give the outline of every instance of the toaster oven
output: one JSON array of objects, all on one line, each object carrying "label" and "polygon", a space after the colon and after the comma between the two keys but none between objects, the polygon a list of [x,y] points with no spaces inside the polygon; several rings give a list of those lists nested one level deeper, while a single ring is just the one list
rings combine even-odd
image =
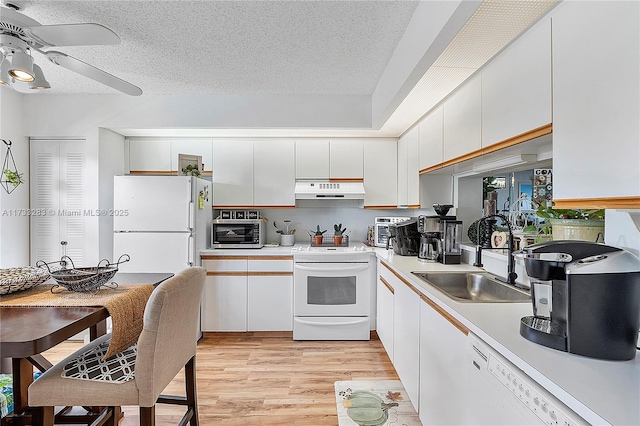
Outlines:
[{"label": "toaster oven", "polygon": [[402,222],[411,218],[407,217],[376,217],[374,224],[374,245],[377,247],[386,247],[389,234],[389,225],[396,223]]},{"label": "toaster oven", "polygon": [[222,249],[223,248],[241,249],[262,248],[265,242],[265,228],[263,219],[214,219],[212,223],[211,234],[211,240],[212,248]]}]

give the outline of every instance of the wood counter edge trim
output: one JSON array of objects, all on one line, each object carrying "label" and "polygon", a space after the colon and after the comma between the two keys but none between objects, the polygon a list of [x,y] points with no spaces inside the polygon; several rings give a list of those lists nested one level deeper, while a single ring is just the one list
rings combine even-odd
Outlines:
[{"label": "wood counter edge trim", "polygon": [[293,272],[291,271],[248,271],[247,274],[249,276],[293,276]]},{"label": "wood counter edge trim", "polygon": [[482,148],[483,154],[491,153],[496,151],[523,143],[541,136],[547,135],[552,133],[552,123],[549,123],[539,127],[515,136],[493,144],[487,146]]},{"label": "wood counter edge trim", "polygon": [[251,256],[252,255],[248,256],[248,260],[255,260],[253,261],[262,260],[282,260],[293,261],[293,256],[291,255],[268,255],[264,256],[256,255]]},{"label": "wood counter edge trim", "polygon": [[248,260],[248,256],[232,255],[201,255],[201,260]]},{"label": "wood counter edge trim", "polygon": [[379,278],[380,280],[387,289],[393,294],[395,294],[395,291],[393,287],[381,276]]},{"label": "wood counter edge trim", "polygon": [[468,160],[506,148],[520,144],[536,138],[542,136],[552,133],[552,122],[539,127],[485,147],[478,149],[466,154],[431,166],[423,169],[419,170],[419,174],[423,174],[431,172]]},{"label": "wood counter edge trim", "polygon": [[364,179],[362,178],[329,178],[329,182],[364,182]]},{"label": "wood counter edge trim", "polygon": [[397,205],[366,205],[365,204],[364,209],[397,209]]},{"label": "wood counter edge trim", "polygon": [[288,260],[286,261],[293,260],[293,255],[267,255],[263,256],[257,255],[249,255],[245,256],[233,255],[217,255],[208,254],[204,255],[200,255],[202,260],[255,260]]},{"label": "wood counter edge trim", "polygon": [[244,206],[232,205],[211,205],[214,210],[224,209],[239,210],[267,209],[290,209],[295,208],[295,205],[253,205],[249,206],[245,205]]},{"label": "wood counter edge trim", "polygon": [[246,276],[248,275],[247,271],[207,271],[206,275],[209,276]]},{"label": "wood counter edge trim", "polygon": [[423,294],[417,288],[398,273],[385,262],[381,260],[381,264],[389,270],[389,271],[414,292],[418,295],[419,295]]},{"label": "wood counter edge trim", "polygon": [[640,209],[640,196],[630,196],[628,197],[614,197],[590,198],[568,199],[553,199],[555,209],[556,208],[567,209],[618,209]]},{"label": "wood counter edge trim", "polygon": [[[131,175],[151,175],[174,176],[178,176],[179,174],[177,170],[172,171],[160,170],[130,170],[128,174]],[[211,175],[213,174],[212,170],[206,170],[201,173],[204,175]]]},{"label": "wood counter edge trim", "polygon": [[449,313],[442,308],[432,300],[424,294],[420,294],[420,298],[449,322],[463,333],[463,334],[468,335],[470,330],[463,324]]}]

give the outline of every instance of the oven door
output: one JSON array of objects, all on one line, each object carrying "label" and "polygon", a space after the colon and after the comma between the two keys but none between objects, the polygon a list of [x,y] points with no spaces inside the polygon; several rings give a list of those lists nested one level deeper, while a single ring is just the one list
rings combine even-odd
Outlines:
[{"label": "oven door", "polygon": [[294,274],[294,316],[336,317],[368,316],[370,308],[370,293],[368,281],[369,277],[369,263],[296,263]]}]

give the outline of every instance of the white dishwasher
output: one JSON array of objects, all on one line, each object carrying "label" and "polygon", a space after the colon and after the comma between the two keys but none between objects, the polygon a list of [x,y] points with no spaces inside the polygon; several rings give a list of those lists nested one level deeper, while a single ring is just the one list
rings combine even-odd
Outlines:
[{"label": "white dishwasher", "polygon": [[481,425],[557,425],[566,426],[587,425],[588,423],[510,362],[500,355],[483,341],[473,334],[469,332],[467,351],[468,395],[467,399],[469,418],[466,424]]}]

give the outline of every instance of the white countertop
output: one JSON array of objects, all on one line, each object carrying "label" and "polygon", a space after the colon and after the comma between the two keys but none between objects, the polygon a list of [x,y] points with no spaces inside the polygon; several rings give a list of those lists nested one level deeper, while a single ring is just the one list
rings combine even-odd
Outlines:
[{"label": "white countertop", "polygon": [[629,361],[608,361],[589,358],[555,350],[530,342],[519,335],[520,317],[532,315],[532,303],[480,303],[456,302],[413,275],[411,271],[453,271],[480,270],[470,265],[446,265],[420,262],[416,257],[398,256],[390,250],[376,249],[377,256],[396,269],[401,275],[471,330],[519,368],[562,401],[591,424],[640,425],[640,355]]}]

